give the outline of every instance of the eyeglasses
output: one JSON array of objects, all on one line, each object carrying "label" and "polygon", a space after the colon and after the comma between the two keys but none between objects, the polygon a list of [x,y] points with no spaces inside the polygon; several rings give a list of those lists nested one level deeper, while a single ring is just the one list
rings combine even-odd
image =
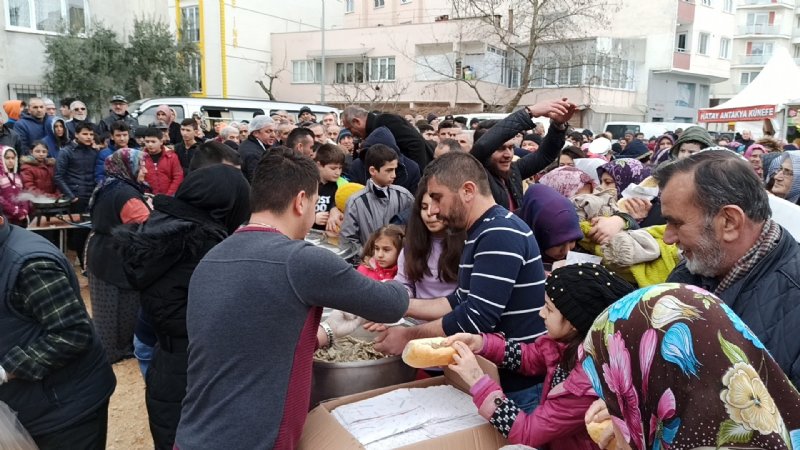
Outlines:
[{"label": "eyeglasses", "polygon": [[84,111],[86,110],[85,106],[84,108],[73,108],[73,111]]}]

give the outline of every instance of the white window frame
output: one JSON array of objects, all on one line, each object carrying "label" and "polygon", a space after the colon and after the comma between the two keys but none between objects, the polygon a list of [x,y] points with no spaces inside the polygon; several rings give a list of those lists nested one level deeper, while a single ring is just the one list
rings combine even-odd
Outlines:
[{"label": "white window frame", "polygon": [[[321,82],[321,61],[310,59],[312,60],[292,60],[292,84],[317,84]],[[308,79],[308,74],[310,68],[312,75],[311,79]],[[296,69],[302,66],[301,70]],[[304,76],[299,77],[300,73]],[[312,66],[309,68],[309,63]]]},{"label": "white window frame", "polygon": [[712,0],[702,0],[702,4],[703,6],[712,7]]},{"label": "white window frame", "polygon": [[[675,51],[680,53],[684,53],[687,52],[688,48],[689,41],[689,37],[688,33],[684,32],[680,33],[679,32],[676,36]],[[681,36],[685,37],[684,38],[684,43],[683,47],[679,47],[680,39]]]},{"label": "white window frame", "polygon": [[[396,80],[396,61],[394,56],[389,56],[385,57],[379,57],[369,58],[368,64],[369,80],[371,82],[394,81]],[[378,67],[378,74],[373,73],[373,66],[376,62]],[[383,69],[382,64],[385,64],[385,76],[382,76],[381,72]],[[389,71],[390,66],[394,67],[392,76],[390,76]]]},{"label": "white window frame", "polygon": [[383,8],[385,5],[385,0],[373,0],[374,9],[375,8]]},{"label": "white window frame", "polygon": [[724,37],[723,36],[720,40],[719,55],[717,56],[721,59],[730,59],[730,54],[732,39]]},{"label": "white window frame", "polygon": [[729,13],[733,13],[733,0],[723,0],[723,12]]},{"label": "white window frame", "polygon": [[[753,82],[753,81],[760,73],[760,71],[753,72],[751,71],[749,72],[742,72],[740,75],[740,85],[746,86]],[[746,76],[747,74],[747,83],[743,83],[745,74]]]},{"label": "white window frame", "polygon": [[[334,84],[364,84],[367,80],[367,72],[366,63],[362,60],[357,61],[347,61],[334,63]],[[345,80],[340,82],[339,78],[340,67],[343,71]],[[361,80],[358,79],[356,70],[357,66],[360,66],[361,76]],[[348,76],[352,79],[348,80]]]},{"label": "white window frame", "polygon": [[709,55],[708,49],[709,51],[711,37],[710,33],[700,32],[698,35],[698,42],[697,53],[700,55]]},{"label": "white window frame", "polygon": [[202,56],[196,55],[189,58],[188,65],[189,75],[192,91],[190,92],[202,92],[203,87],[202,84]]},{"label": "white window frame", "polygon": [[[11,25],[10,2],[7,0],[4,3],[5,29],[8,31],[16,31],[36,34],[51,35],[59,35],[60,33],[54,31],[40,30],[36,28],[36,4],[35,0],[22,0],[27,2],[29,14],[30,26]],[[78,34],[84,35],[91,25],[91,18],[88,0],[82,0],[84,13],[84,31]],[[61,17],[67,25],[67,29],[69,29],[68,18],[68,0],[56,0],[60,2],[61,12]]]},{"label": "white window frame", "polygon": [[345,0],[345,13],[353,13],[355,10],[355,0]]},{"label": "white window frame", "polygon": [[[180,8],[181,20],[181,33],[186,33],[186,35],[188,31],[196,31],[197,35],[197,40],[193,39],[193,36],[189,38],[188,42],[198,43],[202,34],[201,26],[199,18],[199,5],[191,5],[189,6],[184,6]],[[191,30],[187,29],[187,14],[184,14],[185,11],[192,11],[193,25],[197,26]],[[185,38],[188,36],[182,36]]]}]

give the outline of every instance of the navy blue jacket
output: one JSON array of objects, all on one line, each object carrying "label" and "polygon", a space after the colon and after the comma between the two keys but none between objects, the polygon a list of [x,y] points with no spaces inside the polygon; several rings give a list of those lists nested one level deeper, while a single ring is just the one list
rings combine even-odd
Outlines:
[{"label": "navy blue jacket", "polygon": [[30,154],[31,147],[33,142],[39,140],[43,140],[46,134],[45,129],[45,119],[38,120],[36,119],[26,112],[23,112],[20,118],[14,125],[14,131],[19,135],[22,148],[22,153],[25,155]]},{"label": "navy blue jacket", "polygon": [[367,153],[372,145],[379,144],[386,145],[391,148],[397,153],[399,161],[394,184],[404,187],[413,195],[416,191],[421,176],[418,164],[401,152],[391,131],[385,125],[377,128],[366,138],[362,144],[363,149],[358,159],[354,160],[349,166],[346,174],[346,178],[351,181],[365,185],[370,176],[368,169],[364,162]]},{"label": "navy blue jacket", "polygon": [[55,176],[56,185],[63,195],[71,199],[76,197],[88,201],[95,187],[95,169],[98,152],[94,148],[81,145],[64,147],[60,152],[57,161]]}]

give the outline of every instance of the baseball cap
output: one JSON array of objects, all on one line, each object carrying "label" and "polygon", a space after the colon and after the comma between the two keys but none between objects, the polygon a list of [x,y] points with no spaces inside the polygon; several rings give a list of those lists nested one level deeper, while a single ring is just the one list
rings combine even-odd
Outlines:
[{"label": "baseball cap", "polygon": [[110,103],[125,103],[127,104],[128,102],[124,96],[122,95],[115,95],[111,98]]}]

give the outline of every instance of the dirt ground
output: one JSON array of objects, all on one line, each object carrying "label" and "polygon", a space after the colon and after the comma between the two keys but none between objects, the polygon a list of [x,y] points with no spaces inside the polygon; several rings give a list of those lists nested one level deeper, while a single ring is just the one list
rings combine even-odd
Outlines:
[{"label": "dirt ground", "polygon": [[[153,443],[149,431],[145,401],[145,385],[136,360],[128,359],[113,365],[114,372],[117,379],[116,389],[110,400],[108,421],[107,450],[126,450],[153,449]],[[79,275],[82,296],[85,301],[91,314],[91,303],[87,279]]]}]

